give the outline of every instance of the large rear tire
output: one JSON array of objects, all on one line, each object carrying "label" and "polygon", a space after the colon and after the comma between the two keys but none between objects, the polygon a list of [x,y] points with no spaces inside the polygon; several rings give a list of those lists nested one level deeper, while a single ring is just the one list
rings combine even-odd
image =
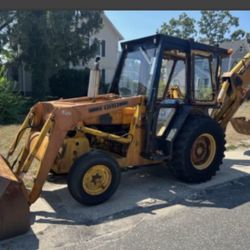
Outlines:
[{"label": "large rear tire", "polygon": [[173,156],[170,168],[175,176],[182,181],[192,183],[200,183],[208,180],[215,175],[223,161],[225,148],[225,138],[224,131],[217,122],[208,116],[196,115],[190,115],[187,120],[176,139],[174,145]]},{"label": "large rear tire", "polygon": [[118,187],[120,181],[121,175],[119,166],[117,162],[109,155],[101,151],[92,151],[86,154],[85,154],[78,159],[71,168],[68,177],[68,188],[70,192],[74,199],[83,204],[88,205],[96,205],[106,201],[111,197]]}]

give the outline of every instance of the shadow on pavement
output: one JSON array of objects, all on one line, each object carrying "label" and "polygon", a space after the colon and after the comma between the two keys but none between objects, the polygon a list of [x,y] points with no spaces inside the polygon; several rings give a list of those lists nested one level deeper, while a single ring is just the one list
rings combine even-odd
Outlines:
[{"label": "shadow on pavement", "polygon": [[[27,233],[13,238],[0,241],[0,249],[3,250],[22,249],[36,250],[39,249],[39,241],[38,239],[32,230],[31,230]],[[23,247],[26,246],[26,248]],[[24,238],[25,236],[25,240]]]},{"label": "shadow on pavement", "polygon": [[[143,167],[123,173],[121,185],[114,196],[107,202],[99,205],[90,207],[79,204],[71,197],[66,187],[53,191],[43,191],[42,196],[49,204],[53,208],[55,212],[51,212],[41,211],[33,212],[35,222],[53,224],[76,225],[96,225],[108,221],[119,219],[138,214],[145,213],[154,214],[154,210],[169,207],[177,204],[192,207],[213,207],[231,209],[250,201],[250,176],[242,174],[232,180],[206,187],[201,184],[197,185],[191,185],[179,182],[171,175],[166,167],[159,166]],[[238,174],[239,170],[231,168],[235,165],[241,165],[241,168],[245,166],[250,167],[250,160],[234,159],[225,159],[222,167],[230,168],[230,175],[234,174]],[[65,178],[58,178],[57,183],[65,183]],[[223,174],[227,176],[228,172],[220,171],[217,178]],[[35,219],[38,215],[41,218]]]},{"label": "shadow on pavement", "polygon": [[[49,210],[32,211],[31,216],[31,223],[45,225],[77,225],[91,226],[140,214],[154,214],[156,210],[173,206],[174,205],[181,205],[189,207],[206,207],[232,209],[250,201],[250,175],[244,173],[244,167],[249,169],[250,165],[250,160],[234,159],[225,159],[221,171],[210,181],[203,184],[193,185],[186,184],[178,181],[169,173],[168,168],[158,165],[133,169],[123,173],[121,184],[117,191],[110,200],[97,206],[88,207],[77,203],[70,195],[66,186],[66,176],[58,176],[52,180],[60,187],[52,191],[44,190],[41,197],[53,208]],[[0,249],[25,249],[39,249],[39,240],[32,230],[28,233],[0,243]],[[235,168],[236,165],[241,165],[241,169]],[[246,151],[245,154],[250,154],[250,151]]]},{"label": "shadow on pavement", "polygon": [[250,150],[248,150],[244,152],[244,155],[250,156]]}]

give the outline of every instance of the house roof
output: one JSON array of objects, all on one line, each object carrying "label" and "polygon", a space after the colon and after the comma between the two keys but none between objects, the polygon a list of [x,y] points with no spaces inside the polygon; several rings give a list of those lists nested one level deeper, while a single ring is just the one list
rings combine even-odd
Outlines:
[{"label": "house roof", "polygon": [[227,48],[227,49],[229,48],[233,49],[233,52],[231,56],[225,60],[224,61],[222,65],[223,71],[227,71],[231,69],[233,65],[234,65],[248,52],[250,52],[250,47],[248,43],[247,39],[243,39],[245,40],[230,41],[224,42],[220,44],[220,47]]},{"label": "house roof", "polygon": [[250,51],[250,47],[248,43],[247,39],[242,39],[244,40],[231,41],[227,41],[220,44],[220,47],[228,49],[228,48],[232,48],[233,49],[233,53],[236,53],[238,50],[245,51],[243,50]]},{"label": "house roof", "polygon": [[120,40],[124,40],[124,38],[118,30],[109,19],[104,13],[103,15],[103,20],[104,18],[106,22],[110,25],[114,32],[118,35],[119,39]]}]

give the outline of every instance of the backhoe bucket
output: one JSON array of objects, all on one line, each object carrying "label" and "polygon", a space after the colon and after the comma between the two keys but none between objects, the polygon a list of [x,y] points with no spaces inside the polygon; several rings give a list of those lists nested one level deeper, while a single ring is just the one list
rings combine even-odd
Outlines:
[{"label": "backhoe bucket", "polygon": [[10,169],[6,160],[0,155],[0,241],[4,239],[18,235],[24,233],[28,231],[30,227],[29,206],[27,199],[26,191],[24,185],[22,181],[18,180],[14,173]]},{"label": "backhoe bucket", "polygon": [[233,127],[237,132],[241,134],[250,135],[250,120],[246,120],[246,117],[236,117],[238,118],[233,118],[230,120]]}]

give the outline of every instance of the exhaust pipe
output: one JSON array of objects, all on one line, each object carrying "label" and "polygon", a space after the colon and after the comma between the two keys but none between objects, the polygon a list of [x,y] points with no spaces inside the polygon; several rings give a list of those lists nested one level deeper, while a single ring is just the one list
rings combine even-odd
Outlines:
[{"label": "exhaust pipe", "polygon": [[90,74],[88,90],[88,97],[92,98],[96,98],[97,94],[98,96],[100,81],[100,72],[99,67],[100,57],[97,57],[95,60],[95,62],[94,69],[91,69]]}]

